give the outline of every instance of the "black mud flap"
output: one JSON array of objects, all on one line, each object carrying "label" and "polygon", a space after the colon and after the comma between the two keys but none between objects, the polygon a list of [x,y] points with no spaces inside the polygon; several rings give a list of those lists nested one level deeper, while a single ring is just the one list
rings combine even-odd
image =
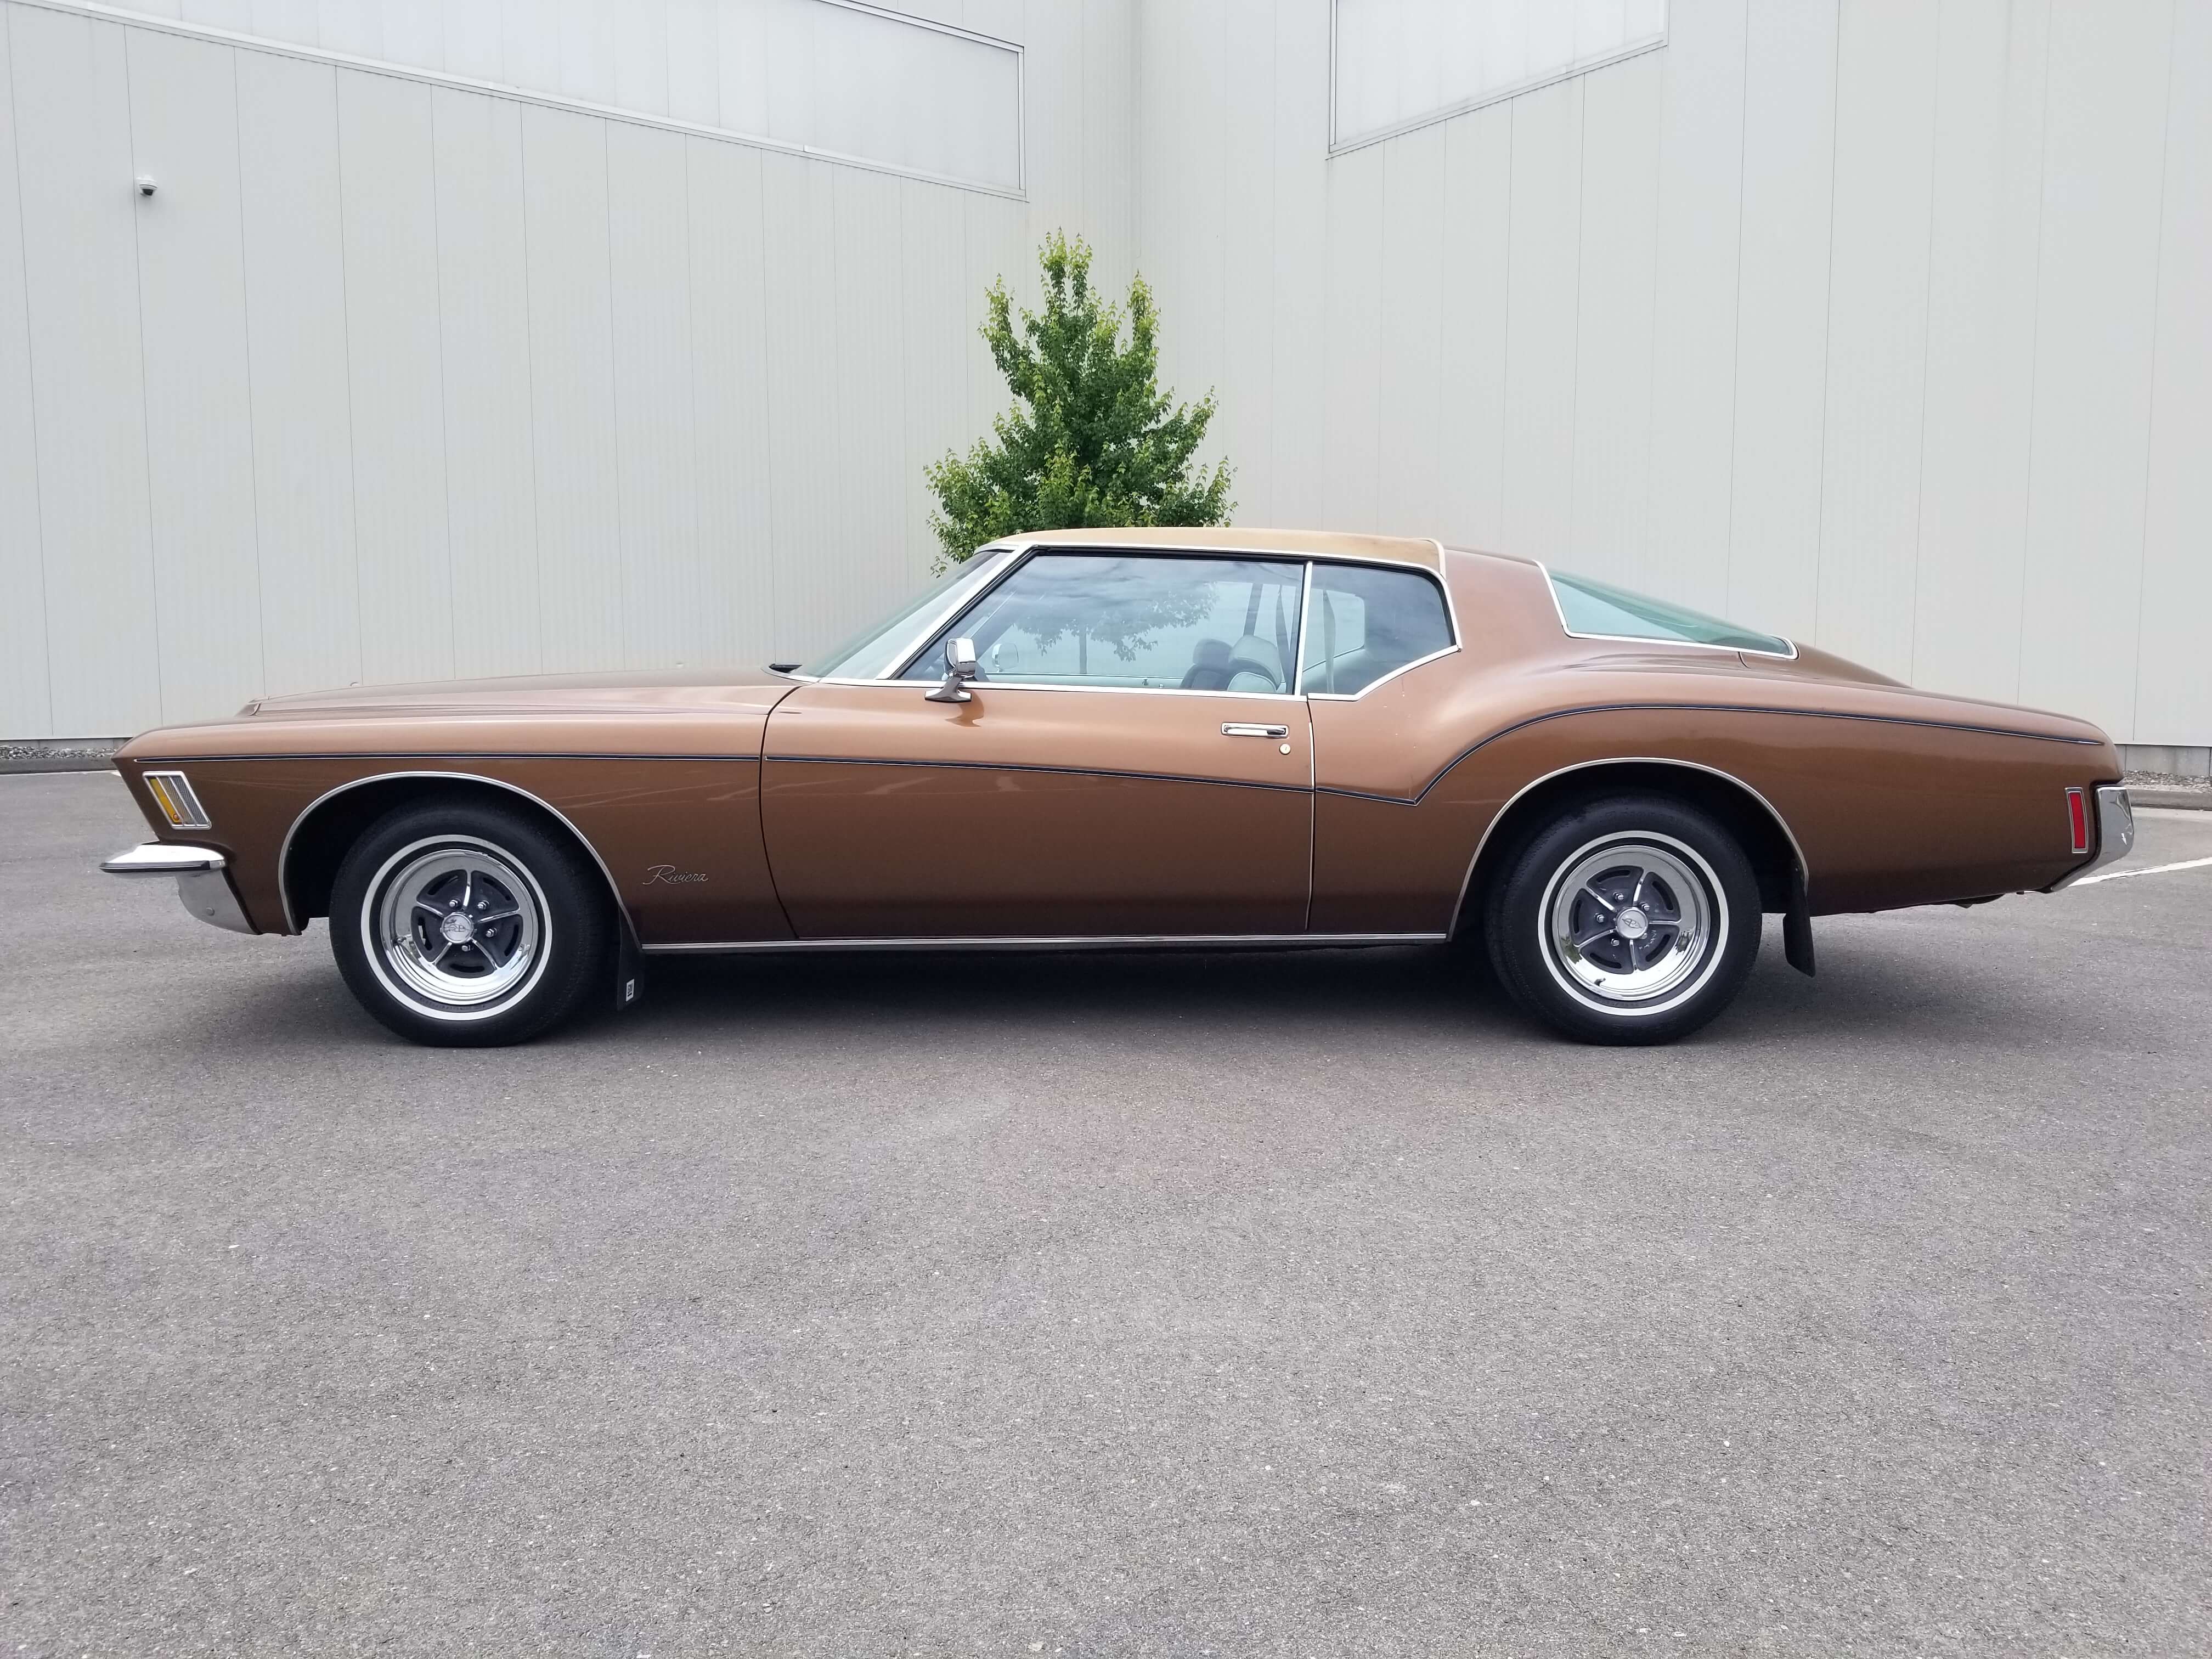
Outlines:
[{"label": "black mud flap", "polygon": [[1784,940],[1785,959],[1789,964],[1808,976],[1814,975],[1815,965],[1812,923],[1802,872],[1793,872],[1789,908],[1784,914]]},{"label": "black mud flap", "polygon": [[627,1011],[639,1000],[643,988],[642,958],[629,926],[619,926],[616,969],[615,1006],[617,1012]]}]

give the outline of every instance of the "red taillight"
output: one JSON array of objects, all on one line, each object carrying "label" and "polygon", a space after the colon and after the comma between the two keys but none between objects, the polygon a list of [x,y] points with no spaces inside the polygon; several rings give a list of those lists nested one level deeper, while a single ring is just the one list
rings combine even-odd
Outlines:
[{"label": "red taillight", "polygon": [[2077,854],[2085,854],[2090,851],[2088,816],[2084,789],[2078,787],[2068,787],[2066,793],[2072,836],[2072,852]]}]

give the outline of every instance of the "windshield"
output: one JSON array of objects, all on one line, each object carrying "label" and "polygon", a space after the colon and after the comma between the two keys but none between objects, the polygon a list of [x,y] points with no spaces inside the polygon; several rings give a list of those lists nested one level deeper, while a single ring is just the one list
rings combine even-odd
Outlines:
[{"label": "windshield", "polygon": [[1683,607],[1638,594],[1585,577],[1547,571],[1565,629],[1571,635],[1692,643],[1793,657],[1796,650],[1788,639],[1740,627]]},{"label": "windshield", "polygon": [[933,627],[934,620],[965,603],[1003,564],[1008,555],[1005,550],[988,550],[957,567],[884,618],[878,620],[799,671],[805,677],[822,678],[878,678],[895,670],[925,629]]}]

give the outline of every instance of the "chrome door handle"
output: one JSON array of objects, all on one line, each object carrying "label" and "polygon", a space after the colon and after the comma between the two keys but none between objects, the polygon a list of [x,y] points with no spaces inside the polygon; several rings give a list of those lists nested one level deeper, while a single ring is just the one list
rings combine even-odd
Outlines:
[{"label": "chrome door handle", "polygon": [[1224,722],[1221,726],[1222,735],[1236,737],[1251,737],[1267,738],[1281,738],[1288,736],[1287,726],[1251,723]]}]

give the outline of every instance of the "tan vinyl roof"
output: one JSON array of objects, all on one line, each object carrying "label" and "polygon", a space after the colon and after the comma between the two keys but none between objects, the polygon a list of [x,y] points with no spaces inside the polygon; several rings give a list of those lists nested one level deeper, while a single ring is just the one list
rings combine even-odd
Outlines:
[{"label": "tan vinyl roof", "polygon": [[1441,568],[1441,549],[1434,540],[1320,531],[1213,526],[1096,528],[1031,532],[1008,537],[992,545],[1014,547],[1035,545],[1123,548],[1162,548],[1280,554],[1413,565],[1433,572]]}]

